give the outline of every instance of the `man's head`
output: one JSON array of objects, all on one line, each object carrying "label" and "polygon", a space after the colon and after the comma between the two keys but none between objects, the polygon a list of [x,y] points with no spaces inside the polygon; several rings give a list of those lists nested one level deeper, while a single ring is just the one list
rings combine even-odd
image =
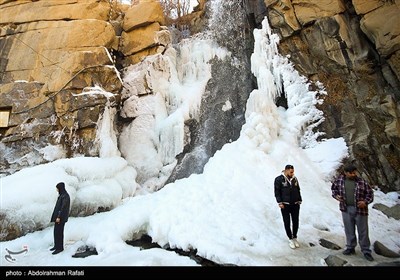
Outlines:
[{"label": "man's head", "polygon": [[294,176],[294,169],[293,165],[286,165],[285,168],[284,173],[286,177],[291,178]]},{"label": "man's head", "polygon": [[57,184],[56,187],[58,192],[60,193],[65,192],[65,184],[62,182],[61,182]]},{"label": "man's head", "polygon": [[344,166],[344,171],[346,178],[354,180],[357,176],[356,171],[357,171],[357,167],[355,165],[351,164]]}]

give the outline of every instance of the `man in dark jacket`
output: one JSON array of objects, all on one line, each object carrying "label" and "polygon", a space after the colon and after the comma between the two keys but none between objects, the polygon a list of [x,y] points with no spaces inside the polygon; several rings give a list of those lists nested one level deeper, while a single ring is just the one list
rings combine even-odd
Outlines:
[{"label": "man in dark jacket", "polygon": [[64,228],[65,224],[68,220],[69,213],[70,209],[70,197],[65,188],[65,183],[61,182],[56,185],[59,195],[52,214],[51,218],[51,222],[55,222],[54,229],[54,247],[49,250],[54,251],[52,254],[58,254],[64,250],[63,242],[64,236]]},{"label": "man in dark jacket", "polygon": [[372,261],[374,260],[371,254],[369,234],[368,231],[368,204],[372,203],[374,198],[374,194],[372,189],[367,182],[356,174],[357,168],[351,164],[344,167],[344,174],[342,174],[336,178],[331,187],[332,197],[339,201],[339,208],[341,212],[346,236],[346,248],[343,252],[344,255],[350,255],[355,254],[355,247],[357,243],[355,228],[357,227],[359,242],[362,252],[368,261]]},{"label": "man in dark jacket", "polygon": [[[274,191],[277,203],[281,209],[281,211],[284,223],[284,227],[288,238],[289,238],[289,244],[290,248],[294,249],[300,247],[300,245],[297,240],[297,234],[299,226],[299,217],[300,205],[302,201],[299,184],[297,179],[294,175],[294,169],[293,165],[286,165],[282,175],[275,178],[274,185]],[[291,229],[291,219],[292,221],[293,229]]]}]

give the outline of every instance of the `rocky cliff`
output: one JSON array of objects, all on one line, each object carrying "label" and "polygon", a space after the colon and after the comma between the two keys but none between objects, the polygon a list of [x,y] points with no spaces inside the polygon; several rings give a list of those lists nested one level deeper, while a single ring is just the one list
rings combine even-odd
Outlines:
[{"label": "rocky cliff", "polygon": [[[147,56],[164,53],[172,44],[171,30],[166,27],[162,10],[157,1],[141,1],[131,6],[121,5],[116,1],[94,0],[62,0],[58,1],[0,0],[0,151],[1,175],[7,175],[26,167],[54,160],[61,157],[99,156],[99,148],[96,139],[96,126],[106,106],[113,107],[119,112],[124,105],[123,83],[120,76],[121,70],[130,65],[139,63]],[[265,15],[281,38],[280,49],[282,54],[288,55],[300,73],[312,80],[323,82],[327,93],[320,108],[324,113],[325,121],[319,129],[326,132],[326,137],[344,137],[350,149],[350,159],[357,162],[364,177],[385,190],[400,190],[400,108],[398,104],[400,96],[400,37],[399,0],[281,0],[245,0],[237,2],[246,22],[237,22],[232,24],[244,25],[245,42],[238,47],[237,42],[225,46],[243,61],[246,69],[251,52],[251,30],[259,26]],[[220,122],[231,127],[228,135],[206,133],[203,137],[214,140],[207,154],[208,158],[225,143],[238,137],[246,96],[254,85],[249,72],[244,75],[237,73],[237,77],[242,77],[241,86],[232,86],[225,89],[230,92],[242,88],[235,108],[238,116]],[[207,1],[201,0],[194,13],[188,16],[192,23],[191,32],[201,31],[207,18]],[[183,173],[173,172],[170,180],[201,171],[201,166],[189,167],[190,163],[185,165],[185,154],[190,155],[190,149],[185,149],[180,156]],[[186,123],[194,139],[205,126],[200,116],[200,123]],[[119,115],[115,120],[115,127],[119,128],[130,121],[132,117]],[[211,81],[208,87],[211,96],[224,89],[214,87]],[[205,114],[211,114],[213,100],[203,106]],[[151,86],[143,80],[143,95],[149,94]],[[212,71],[219,74],[227,65],[216,65]],[[215,75],[220,80],[228,79],[222,75]],[[285,100],[279,99],[279,103],[285,107]],[[58,152],[44,151],[50,147]]]},{"label": "rocky cliff", "polygon": [[[107,104],[115,108],[119,107],[122,82],[119,72],[122,67],[138,62],[145,56],[162,52],[170,39],[169,34],[165,29],[163,11],[157,1],[145,1],[131,7],[120,4],[116,1],[76,0],[46,1],[17,1],[1,0],[0,5],[0,107],[1,121],[0,125],[1,141],[0,147],[2,174],[10,174],[24,167],[54,160],[60,157],[72,157],[78,155],[99,156],[99,149],[96,143],[96,125]],[[55,150],[53,158],[45,157],[43,149],[50,146]],[[84,94],[90,92],[99,94]]]},{"label": "rocky cliff", "polygon": [[[338,0],[323,0],[319,1],[307,0],[267,0],[263,1],[249,1],[249,9],[257,20],[266,14],[275,30],[281,37],[280,49],[282,54],[289,55],[299,72],[313,80],[323,82],[328,92],[320,109],[324,112],[325,120],[321,128],[328,137],[344,137],[349,147],[350,159],[355,161],[362,171],[362,175],[374,184],[381,186],[385,190],[400,190],[400,109],[399,105],[400,93],[400,19],[398,15],[400,11],[400,0],[354,0],[350,1]],[[260,9],[260,2],[266,3],[267,11]]]}]

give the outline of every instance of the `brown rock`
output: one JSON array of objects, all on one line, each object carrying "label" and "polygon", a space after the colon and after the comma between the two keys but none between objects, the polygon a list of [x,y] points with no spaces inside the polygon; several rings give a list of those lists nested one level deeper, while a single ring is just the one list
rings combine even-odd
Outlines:
[{"label": "brown rock", "polygon": [[128,32],[134,29],[156,23],[160,25],[165,25],[165,20],[163,10],[159,2],[155,0],[150,0],[148,1],[142,1],[138,4],[134,5],[128,10],[126,11],[122,26],[124,31]]},{"label": "brown rock", "polygon": [[96,19],[105,21],[108,19],[108,15],[110,11],[110,6],[106,1],[86,0],[56,0],[58,1],[50,0],[43,0],[39,1],[16,1],[6,5],[0,2],[2,6],[1,11],[0,24],[9,24],[11,23],[16,24],[33,22],[66,20],[89,19]]}]

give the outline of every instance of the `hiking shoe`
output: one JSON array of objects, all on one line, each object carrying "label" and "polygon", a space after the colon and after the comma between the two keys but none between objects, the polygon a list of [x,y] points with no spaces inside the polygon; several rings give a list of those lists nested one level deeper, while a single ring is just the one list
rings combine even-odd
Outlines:
[{"label": "hiking shoe", "polygon": [[289,242],[289,246],[291,249],[295,249],[296,247],[294,242],[293,239],[290,239]]},{"label": "hiking shoe", "polygon": [[342,252],[344,253],[342,254],[347,255],[351,255],[355,254],[355,250],[354,249],[350,249],[348,248]]},{"label": "hiking shoe", "polygon": [[365,260],[366,259],[369,261],[374,261],[374,259],[370,253],[364,253]]},{"label": "hiking shoe", "polygon": [[299,249],[300,245],[296,238],[294,238],[292,239],[294,244],[297,249],[298,247]]},{"label": "hiking shoe", "polygon": [[57,250],[55,249],[57,248],[53,247],[48,250],[52,251]]}]

